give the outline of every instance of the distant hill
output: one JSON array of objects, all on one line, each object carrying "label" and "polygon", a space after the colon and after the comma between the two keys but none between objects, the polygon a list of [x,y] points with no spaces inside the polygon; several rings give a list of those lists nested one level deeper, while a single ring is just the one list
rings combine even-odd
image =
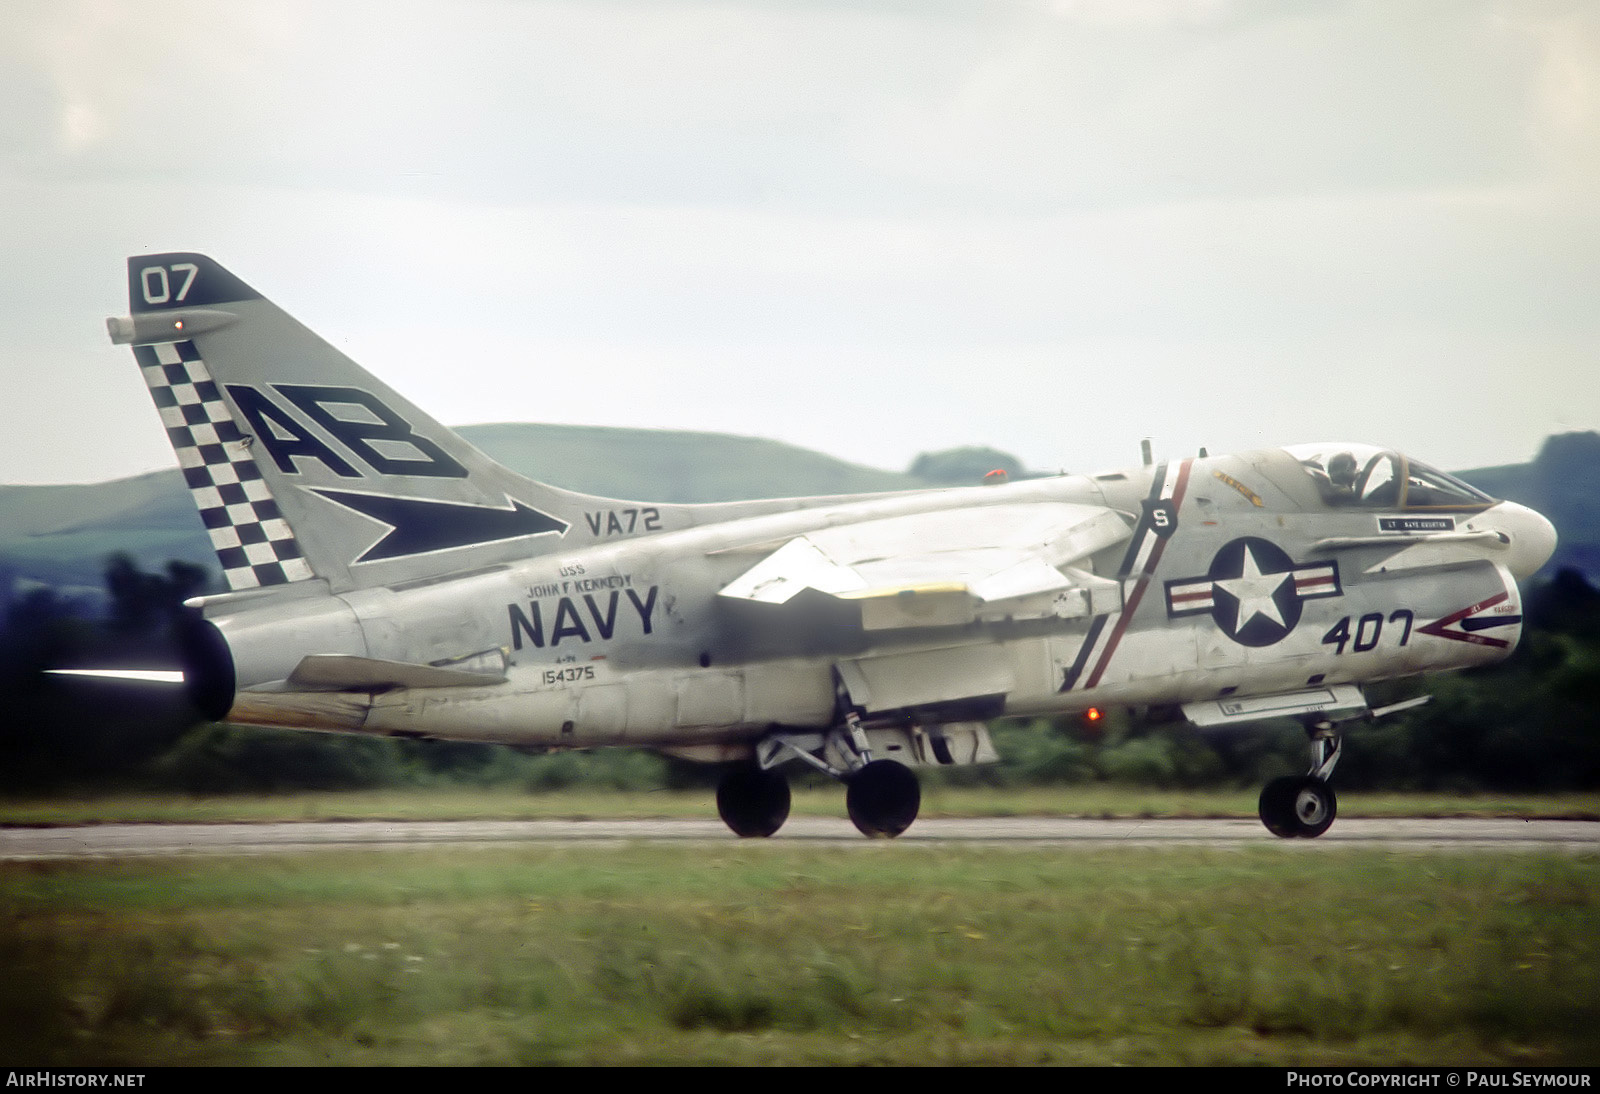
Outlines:
[{"label": "distant hill", "polygon": [[[616,498],[685,503],[919,488],[946,477],[930,473],[927,478],[854,465],[813,451],[773,441],[720,434],[538,424],[495,424],[461,427],[460,434],[515,471],[570,489]],[[216,561],[177,469],[98,484],[0,487],[0,601],[8,601],[13,591],[41,583],[90,601],[101,595],[104,560],[114,552],[126,552],[145,570],[159,569],[171,558],[194,562],[215,573]],[[1596,581],[1600,570],[1600,433],[1574,433],[1550,437],[1534,462],[1460,472],[1462,478],[1493,495],[1526,504],[1549,516],[1562,536],[1548,571],[1574,567]],[[975,460],[987,470],[1001,454],[984,450]],[[968,451],[949,450],[945,463]]]},{"label": "distant hill", "polygon": [[43,583],[61,590],[99,589],[105,557],[122,550],[130,554],[146,569],[154,569],[173,557],[198,562],[215,572],[216,561],[179,471],[174,469],[103,483],[79,485],[0,486],[0,596],[20,581]]},{"label": "distant hill", "polygon": [[[493,424],[460,427],[459,434],[512,470],[564,488],[620,499],[689,503],[822,494],[876,492],[926,487],[930,483],[909,475],[855,465],[810,450],[770,440],[711,433],[537,424]],[[178,469],[171,469],[104,483],[78,485],[0,486],[0,604],[8,600],[12,590],[42,583],[89,600],[98,595],[105,558],[115,552],[127,552],[145,570],[159,569],[169,558],[195,562],[216,573],[216,560]]]},{"label": "distant hill", "polygon": [[1533,462],[1459,472],[1457,476],[1493,496],[1517,502],[1542,512],[1555,526],[1560,537],[1556,552],[1542,573],[1566,569],[1579,570],[1593,582],[1600,578],[1600,432],[1577,432],[1549,436]]},{"label": "distant hill", "polygon": [[613,498],[676,503],[695,503],[840,493],[855,493],[911,489],[929,485],[920,478],[848,463],[814,451],[766,439],[714,433],[561,425],[505,423],[464,427],[457,432],[502,464],[523,474],[560,487]]}]

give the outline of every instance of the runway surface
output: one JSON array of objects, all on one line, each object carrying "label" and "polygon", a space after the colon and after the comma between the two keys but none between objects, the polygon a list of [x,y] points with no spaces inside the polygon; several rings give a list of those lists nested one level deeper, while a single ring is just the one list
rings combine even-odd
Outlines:
[{"label": "runway surface", "polygon": [[[769,842],[868,849],[889,846],[987,845],[1101,848],[1114,846],[1239,848],[1270,845],[1291,852],[1364,848],[1600,852],[1600,822],[1457,819],[1341,819],[1326,835],[1314,840],[1273,838],[1256,820],[1103,820],[1055,818],[923,819],[895,842],[867,840],[843,818],[795,817]],[[381,850],[442,846],[621,844],[645,842],[731,846],[739,842],[718,820],[351,821],[248,824],[122,824],[0,829],[0,860],[108,858],[213,854],[264,854],[358,848]]]}]

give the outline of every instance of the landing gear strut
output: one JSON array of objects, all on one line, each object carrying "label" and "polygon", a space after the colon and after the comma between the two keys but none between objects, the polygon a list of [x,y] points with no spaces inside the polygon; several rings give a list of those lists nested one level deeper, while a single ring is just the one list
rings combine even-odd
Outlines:
[{"label": "landing gear strut", "polygon": [[753,765],[732,768],[722,778],[717,789],[717,805],[720,816],[733,832],[745,838],[764,838],[773,835],[787,819],[791,805],[791,794],[788,780],[777,771],[765,771]]},{"label": "landing gear strut", "polygon": [[1306,726],[1310,742],[1312,768],[1308,775],[1280,777],[1267,784],[1259,798],[1259,815],[1266,828],[1280,838],[1315,838],[1328,830],[1337,815],[1337,796],[1328,781],[1341,754],[1342,742],[1331,722],[1320,722]]}]

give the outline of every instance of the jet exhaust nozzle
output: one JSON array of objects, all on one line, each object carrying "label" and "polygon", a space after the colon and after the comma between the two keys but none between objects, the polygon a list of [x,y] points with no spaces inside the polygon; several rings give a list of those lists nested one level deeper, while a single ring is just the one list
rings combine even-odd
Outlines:
[{"label": "jet exhaust nozzle", "polygon": [[189,700],[198,712],[211,721],[221,720],[233,706],[236,687],[236,676],[233,658],[228,644],[218,628],[211,622],[193,615],[179,627],[179,643],[184,671],[184,686]]}]

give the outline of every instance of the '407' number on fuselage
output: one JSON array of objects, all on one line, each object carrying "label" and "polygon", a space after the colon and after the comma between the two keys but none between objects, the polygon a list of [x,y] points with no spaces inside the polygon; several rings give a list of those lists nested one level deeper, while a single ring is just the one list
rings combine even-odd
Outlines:
[{"label": "'407' number on fuselage", "polygon": [[1352,626],[1352,617],[1344,616],[1322,637],[1322,644],[1336,646],[1335,654],[1343,654],[1347,647],[1357,653],[1370,651],[1378,645],[1382,637],[1385,624],[1404,624],[1397,643],[1401,648],[1408,644],[1413,629],[1414,613],[1409,609],[1397,609],[1385,618],[1382,612],[1373,612],[1360,616]]}]

